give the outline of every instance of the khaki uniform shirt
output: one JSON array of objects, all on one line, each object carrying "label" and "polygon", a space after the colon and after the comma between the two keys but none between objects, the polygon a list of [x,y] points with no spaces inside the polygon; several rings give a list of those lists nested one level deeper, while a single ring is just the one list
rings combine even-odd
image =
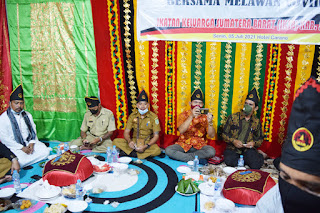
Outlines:
[{"label": "khaki uniform shirt", "polygon": [[89,110],[85,113],[81,128],[80,127],[81,131],[88,133],[95,137],[101,137],[107,133],[108,132],[116,130],[115,123],[114,115],[113,115],[112,111],[102,107],[99,115],[98,116],[94,116]]},{"label": "khaki uniform shirt", "polygon": [[[162,130],[161,129],[158,117],[154,112],[149,111],[145,114],[143,120],[141,117],[140,113],[136,110],[132,113],[131,113],[129,117],[127,122],[126,129],[130,130],[133,129],[133,134],[132,136],[135,143],[138,136],[141,139],[146,139],[146,141],[148,141],[153,137],[153,133],[155,132],[159,132]],[[137,135],[138,123],[139,121],[139,136]]]}]

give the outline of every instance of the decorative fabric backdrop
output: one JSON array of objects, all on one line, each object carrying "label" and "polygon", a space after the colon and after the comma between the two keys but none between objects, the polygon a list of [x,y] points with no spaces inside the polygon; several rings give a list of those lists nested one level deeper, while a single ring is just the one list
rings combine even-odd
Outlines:
[{"label": "decorative fabric backdrop", "polygon": [[189,107],[190,96],[195,89],[200,87],[205,94],[205,107],[208,107],[214,116],[215,126],[219,134],[211,143],[217,148],[218,154],[221,154],[225,146],[224,142],[219,141],[220,129],[229,114],[240,111],[243,106],[247,92],[255,87],[259,90],[260,101],[258,115],[261,119],[266,140],[261,148],[274,157],[280,155],[281,145],[285,139],[287,126],[295,91],[310,76],[313,62],[316,62],[314,67],[318,68],[318,77],[320,73],[319,63],[320,59],[313,56],[320,51],[319,46],[309,45],[293,45],[242,43],[194,42],[159,41],[141,42],[136,40],[136,0],[110,0],[108,1],[92,1],[93,18],[97,56],[97,64],[102,104],[113,111],[116,115],[116,124],[118,129],[124,130],[128,116],[136,104],[135,98],[142,88],[149,92],[151,109],[159,116],[162,130],[160,145],[165,147],[173,142],[177,137],[177,115]]},{"label": "decorative fabric backdrop", "polygon": [[38,138],[46,140],[58,140],[67,141],[80,136],[80,127],[86,107],[84,99],[85,95],[97,95],[98,87],[96,65],[91,5],[89,0],[67,0],[63,1],[35,0],[7,0],[8,20],[9,25],[12,65],[13,86],[22,83],[24,89],[25,101],[25,107],[32,115],[37,126]]},{"label": "decorative fabric backdrop", "polygon": [[0,46],[1,44],[0,51],[0,104],[0,114],[5,111],[8,106],[9,106],[10,94],[12,90],[11,68],[10,55],[9,38],[8,34],[7,17],[6,11],[5,0],[1,0],[0,3]]},{"label": "decorative fabric backdrop", "polygon": [[259,90],[260,101],[258,115],[261,119],[265,136],[265,141],[262,147],[270,156],[278,156],[286,134],[287,125],[295,92],[302,83],[307,80],[313,69],[313,74],[319,76],[320,70],[319,46],[311,45],[304,45],[208,42],[147,41],[141,42],[136,40],[136,0],[111,0],[89,1],[7,0],[8,18],[10,32],[13,84],[22,83],[25,90],[26,108],[35,118],[38,134],[41,139],[66,141],[79,136],[79,129],[85,110],[84,95],[96,95],[99,81],[101,104],[114,112],[118,130],[114,137],[121,137],[129,115],[136,106],[136,97],[143,88],[149,93],[151,109],[159,116],[162,130],[160,144],[164,148],[177,138],[177,115],[189,107],[190,94],[197,88],[201,88],[205,94],[205,105],[214,114],[214,124],[219,135],[209,143],[217,148],[217,154],[221,154],[225,146],[224,142],[219,140],[220,129],[228,115],[241,109],[248,91],[255,87]]}]

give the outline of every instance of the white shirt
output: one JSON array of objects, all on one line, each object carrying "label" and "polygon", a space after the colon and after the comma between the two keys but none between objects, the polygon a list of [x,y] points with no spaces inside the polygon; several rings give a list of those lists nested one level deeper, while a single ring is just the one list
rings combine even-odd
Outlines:
[{"label": "white shirt", "polygon": [[[23,145],[19,143],[15,140],[10,120],[7,114],[7,110],[1,114],[0,119],[0,141],[10,149],[18,158],[21,167],[23,167],[39,161],[44,159],[50,154],[46,146],[38,140],[37,135],[35,139],[28,142],[26,140],[29,134],[29,130],[21,113],[19,114],[14,114],[20,130],[22,137],[25,142],[27,147],[31,143],[35,144],[34,148],[34,152],[31,154],[27,154],[22,151]],[[31,124],[36,134],[36,126],[33,120],[32,115],[28,112],[26,112],[29,118]]]},{"label": "white shirt", "polygon": [[279,189],[279,185],[277,184],[272,188],[258,201],[254,210],[253,213],[284,213],[283,206],[282,207],[281,195]]}]

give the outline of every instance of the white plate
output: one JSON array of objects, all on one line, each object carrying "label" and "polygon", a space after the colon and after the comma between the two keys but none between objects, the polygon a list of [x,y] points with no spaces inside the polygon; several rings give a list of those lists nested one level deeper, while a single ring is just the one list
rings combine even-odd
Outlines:
[{"label": "white plate", "polygon": [[73,201],[69,203],[67,208],[69,208],[67,209],[71,212],[81,212],[85,210],[88,206],[88,203],[84,201]]},{"label": "white plate", "polygon": [[61,188],[59,187],[53,187],[49,190],[45,189],[46,188],[41,188],[35,192],[35,196],[41,199],[52,199],[54,197],[58,196],[60,194],[61,190]]},{"label": "white plate", "polygon": [[133,160],[129,157],[120,157],[118,160],[119,163],[123,163],[128,164]]},{"label": "white plate", "polygon": [[175,189],[176,192],[181,195],[186,196],[192,196],[196,194],[197,194],[197,192],[190,194],[185,194],[178,191],[177,190],[178,186],[176,186]]},{"label": "white plate", "polygon": [[41,201],[50,201],[56,199],[61,195],[59,194],[53,197],[47,198],[41,198],[37,196],[34,197],[36,197]]},{"label": "white plate", "polygon": [[180,165],[177,169],[178,172],[181,173],[190,173],[191,171],[192,170],[188,167],[183,165],[181,167]]},{"label": "white plate", "polygon": [[214,190],[215,184],[209,185],[209,183],[201,183],[198,187],[200,190],[202,194],[209,196],[213,196],[215,195],[215,191]]},{"label": "white plate", "polygon": [[227,212],[231,211],[230,212],[234,210],[235,206],[234,202],[231,201],[231,200],[223,198],[221,198],[217,200],[215,204],[216,204],[216,209],[223,212]]},{"label": "white plate", "polygon": [[224,166],[223,171],[229,175],[234,172],[238,170],[237,169],[232,167],[225,167]]},{"label": "white plate", "polygon": [[99,172],[93,171],[93,174],[98,175],[107,174],[111,169],[110,170],[102,172]]}]

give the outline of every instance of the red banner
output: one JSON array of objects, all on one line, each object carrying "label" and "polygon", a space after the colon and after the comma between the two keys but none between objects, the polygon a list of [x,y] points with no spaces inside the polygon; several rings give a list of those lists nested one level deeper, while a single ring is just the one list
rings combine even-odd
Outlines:
[{"label": "red banner", "polygon": [[1,60],[0,63],[0,114],[1,114],[6,110],[9,105],[10,98],[10,94],[12,90],[11,66],[10,57],[10,51],[9,42],[8,31],[7,20],[6,11],[5,0],[1,0],[0,11],[1,11],[0,20],[1,25],[0,26],[0,46],[1,44],[0,53]]}]

